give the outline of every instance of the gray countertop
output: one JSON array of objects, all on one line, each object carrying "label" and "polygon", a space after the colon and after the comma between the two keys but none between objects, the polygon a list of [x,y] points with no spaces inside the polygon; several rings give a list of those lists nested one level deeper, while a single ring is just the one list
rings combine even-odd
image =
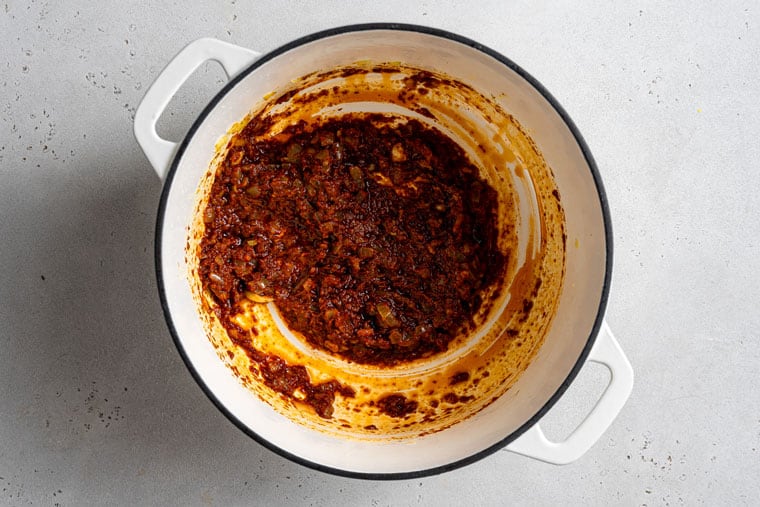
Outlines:
[{"label": "gray countertop", "polygon": [[[279,2],[54,2],[0,1],[0,455],[0,504],[77,505],[389,505],[556,504],[633,505],[758,504],[760,500],[760,311],[760,140],[760,7],[754,2],[479,2]],[[607,318],[637,373],[633,394],[617,420],[589,452],[573,464],[558,468],[502,450],[472,465],[434,477],[394,482],[375,482],[335,477],[294,464],[256,444],[219,413],[193,380],[174,347],[160,309],[153,266],[153,233],[161,183],[132,137],[134,109],[161,68],[188,42],[206,35],[265,51],[320,29],[368,21],[399,21],[443,28],[477,40],[508,56],[542,82],[573,117],[595,156],[606,186],[614,222],[615,266]],[[170,105],[160,124],[161,133],[177,140],[225,79],[219,67],[209,64],[202,67]],[[587,368],[546,419],[547,431],[558,439],[593,400],[604,378],[598,368]]]}]

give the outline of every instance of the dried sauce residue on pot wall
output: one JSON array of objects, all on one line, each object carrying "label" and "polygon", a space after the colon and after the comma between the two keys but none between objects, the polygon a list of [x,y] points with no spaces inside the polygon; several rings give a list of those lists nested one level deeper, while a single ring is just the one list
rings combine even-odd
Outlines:
[{"label": "dried sauce residue on pot wall", "polygon": [[[400,438],[438,431],[476,413],[504,393],[515,381],[538,350],[553,318],[564,275],[565,236],[563,211],[551,172],[531,141],[514,120],[490,100],[464,84],[438,74],[394,64],[373,65],[363,61],[349,67],[303,77],[287,89],[270,95],[264,105],[234,127],[218,145],[218,154],[199,190],[198,212],[188,243],[188,264],[191,268],[191,282],[204,315],[210,339],[221,357],[246,386],[281,413],[294,420],[319,430],[362,438],[394,436]],[[358,115],[381,114],[388,125],[402,126],[416,122],[436,129],[456,141],[479,171],[481,177],[497,190],[497,246],[506,261],[499,276],[503,283],[486,285],[471,325],[462,327],[441,352],[416,356],[410,361],[351,361],[325,347],[314,347],[308,340],[289,329],[271,299],[251,292],[251,297],[236,298],[233,307],[222,309],[217,295],[202,286],[199,270],[200,245],[209,216],[206,205],[219,167],[235,155],[236,135],[245,129],[261,140],[276,139],[299,122],[308,126]]]}]

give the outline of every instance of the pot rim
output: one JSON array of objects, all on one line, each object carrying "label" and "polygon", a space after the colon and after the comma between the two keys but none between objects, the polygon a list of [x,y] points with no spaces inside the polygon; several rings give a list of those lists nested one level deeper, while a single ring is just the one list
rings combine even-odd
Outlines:
[{"label": "pot rim", "polygon": [[[315,470],[345,477],[373,480],[397,480],[431,476],[454,470],[473,463],[503,448],[536,424],[558,401],[576,377],[584,364],[595,342],[601,326],[606,308],[611,283],[613,247],[612,225],[607,198],[597,166],[585,141],[575,124],[557,100],[542,84],[514,62],[500,53],[473,40],[445,30],[420,25],[397,23],[368,23],[341,26],[317,32],[298,38],[263,55],[227,83],[210,101],[197,117],[178,147],[166,176],[159,202],[154,241],[154,260],[161,307],[175,346],[194,379],[214,405],[236,426],[247,435],[266,448],[294,462]],[[547,100],[569,129],[577,143],[592,175],[596,187],[603,219],[606,250],[605,271],[598,311],[590,334],[578,358],[565,379],[555,392],[528,421],[496,443],[471,455],[447,464],[425,469],[405,472],[377,473],[358,472],[331,467],[303,458],[277,446],[259,435],[228,410],[206,384],[187,355],[173,321],[168,304],[162,267],[161,239],[168,195],[181,158],[196,132],[207,116],[227,94],[242,80],[266,62],[292,49],[317,40],[347,33],[375,30],[393,30],[420,33],[451,40],[470,47],[495,59],[519,75]]]}]

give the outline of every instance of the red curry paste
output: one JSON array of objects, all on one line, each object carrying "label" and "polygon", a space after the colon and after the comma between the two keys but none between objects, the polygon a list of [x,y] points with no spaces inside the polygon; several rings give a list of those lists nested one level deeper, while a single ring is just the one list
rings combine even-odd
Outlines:
[{"label": "red curry paste", "polygon": [[462,149],[444,134],[413,119],[398,123],[380,115],[347,115],[313,124],[299,122],[274,137],[258,136],[255,120],[237,134],[212,186],[204,217],[206,228],[201,245],[199,273],[203,284],[214,296],[223,325],[235,326],[228,320],[243,297],[258,302],[273,301],[289,327],[313,345],[348,360],[366,364],[391,365],[442,352],[459,331],[469,325],[482,302],[481,294],[502,276],[507,259],[497,247],[497,193],[481,177]]}]

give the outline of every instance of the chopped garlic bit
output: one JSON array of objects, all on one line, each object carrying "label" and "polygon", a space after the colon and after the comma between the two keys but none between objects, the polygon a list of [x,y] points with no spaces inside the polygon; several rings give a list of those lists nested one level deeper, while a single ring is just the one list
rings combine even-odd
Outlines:
[{"label": "chopped garlic bit", "polygon": [[244,294],[247,299],[255,303],[268,303],[274,300],[272,297],[262,296],[250,291],[245,291]]}]

